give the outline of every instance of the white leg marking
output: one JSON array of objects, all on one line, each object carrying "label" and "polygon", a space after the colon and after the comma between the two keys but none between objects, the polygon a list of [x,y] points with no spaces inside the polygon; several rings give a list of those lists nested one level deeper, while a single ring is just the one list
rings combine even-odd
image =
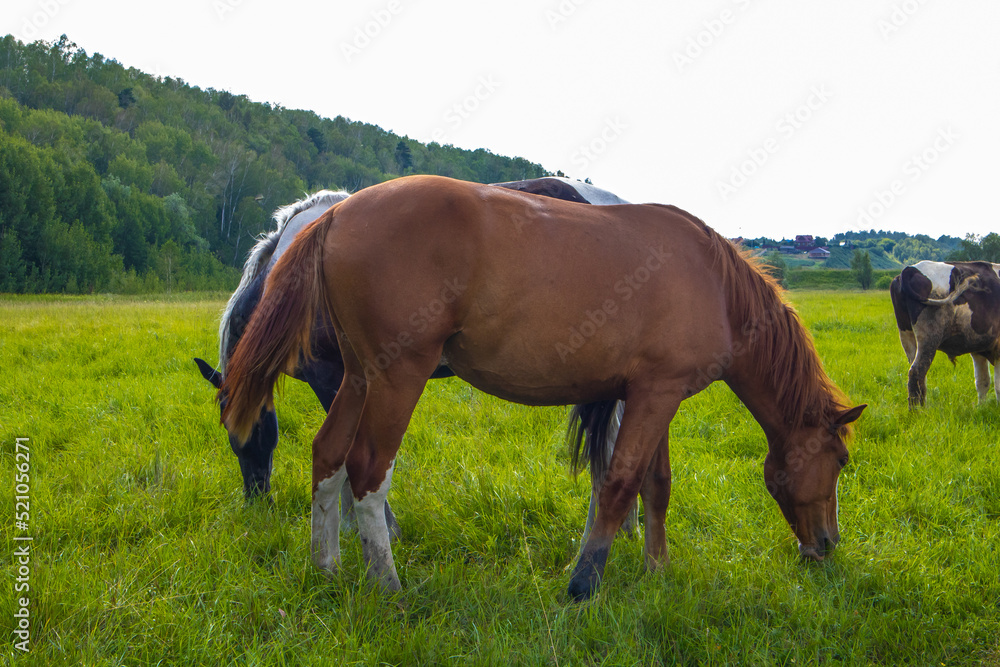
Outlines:
[{"label": "white leg marking", "polygon": [[394,460],[387,469],[385,478],[377,490],[369,493],[354,502],[358,529],[369,576],[378,580],[385,587],[391,590],[397,590],[401,588],[398,576],[394,565],[384,508],[388,492],[390,488],[394,466]]},{"label": "white leg marking", "polygon": [[340,497],[341,531],[353,532],[356,528],[353,493],[348,478],[347,482],[342,485]]},{"label": "white leg marking", "polygon": [[986,401],[988,397],[988,392],[990,385],[990,380],[989,363],[986,358],[974,353],[972,357],[974,365],[975,383],[980,403]]},{"label": "white leg marking", "polygon": [[340,563],[339,535],[340,515],[338,504],[342,487],[347,477],[346,465],[342,467],[330,477],[319,482],[313,495],[311,533],[312,558],[318,568],[331,572],[336,572]]}]

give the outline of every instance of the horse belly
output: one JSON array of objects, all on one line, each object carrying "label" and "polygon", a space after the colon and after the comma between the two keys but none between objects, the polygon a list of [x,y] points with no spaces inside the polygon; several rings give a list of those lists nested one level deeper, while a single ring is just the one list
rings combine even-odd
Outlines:
[{"label": "horse belly", "polygon": [[[568,331],[562,339],[541,335],[524,338],[508,332],[497,337],[494,332],[480,332],[466,329],[448,339],[444,349],[443,361],[461,378],[478,389],[507,400],[530,405],[555,405],[623,398],[625,375],[614,370],[617,355],[603,347],[598,341],[570,340],[572,333]],[[581,354],[584,342],[590,349],[588,354]]]}]

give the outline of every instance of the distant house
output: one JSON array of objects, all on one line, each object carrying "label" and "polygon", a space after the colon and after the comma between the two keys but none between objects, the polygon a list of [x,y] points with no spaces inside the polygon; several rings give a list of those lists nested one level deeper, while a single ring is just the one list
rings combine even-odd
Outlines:
[{"label": "distant house", "polygon": [[812,235],[796,235],[794,243],[796,248],[802,251],[805,251],[815,247],[814,238]]},{"label": "distant house", "polygon": [[797,248],[795,246],[787,245],[782,245],[779,249],[781,253],[788,254],[793,254],[797,252]]},{"label": "distant house", "polygon": [[808,254],[808,259],[828,259],[831,255],[830,251],[825,248],[819,247],[812,249]]}]

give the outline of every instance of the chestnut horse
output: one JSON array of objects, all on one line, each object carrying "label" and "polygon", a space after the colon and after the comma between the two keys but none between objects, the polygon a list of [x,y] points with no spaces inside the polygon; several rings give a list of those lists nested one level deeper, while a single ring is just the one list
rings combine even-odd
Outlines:
[{"label": "chestnut horse", "polygon": [[340,561],[337,498],[349,474],[368,573],[389,589],[400,589],[383,510],[398,447],[425,384],[443,359],[459,378],[488,393],[532,406],[626,400],[626,406],[593,528],[575,566],[568,590],[573,599],[585,599],[597,589],[614,536],[638,493],[645,507],[645,564],[655,570],[668,561],[664,522],[670,493],[668,427],[681,402],[719,378],[730,386],[764,429],[769,449],[763,466],[766,485],[798,539],[803,557],[820,561],[838,541],[837,480],[849,457],[844,439],[865,406],[852,407],[824,372],[810,337],[772,279],[703,222],[675,207],[654,205],[597,207],[541,198],[440,177],[412,176],[373,186],[332,207],[296,238],[269,276],[263,297],[231,359],[222,389],[228,396],[223,422],[239,438],[247,438],[262,406],[271,405],[274,381],[308,352],[315,314],[326,311],[337,333],[346,369],[342,386],[313,444],[312,555],[319,568],[335,572]]},{"label": "chestnut horse", "polygon": [[[217,389],[221,388],[227,362],[261,297],[268,274],[295,236],[334,204],[347,198],[350,193],[321,190],[301,200],[280,208],[274,214],[276,229],[262,237],[249,254],[240,284],[229,300],[219,324],[219,370],[200,358],[194,359],[203,377]],[[599,434],[594,430],[595,414],[609,406],[602,404],[579,405],[574,408],[570,433],[578,452],[585,437],[592,476],[592,493],[581,545],[585,542],[594,520],[598,495],[613,449],[614,438],[623,412],[623,405],[617,401],[610,406],[615,412],[605,432]],[[275,411],[263,408],[248,440],[241,444],[230,435],[230,445],[240,464],[246,498],[268,497],[274,454],[278,441],[278,421]],[[293,377],[309,384],[325,411],[329,411],[343,378],[343,366],[338,345],[326,317],[318,316],[311,335],[312,349],[311,359],[295,367]],[[592,204],[615,205],[629,203],[618,196],[589,184],[558,177],[545,177],[533,179],[492,184],[500,187],[553,198]],[[349,528],[354,523],[353,502],[349,485],[344,484],[341,500],[342,519]],[[385,508],[387,524],[394,538],[399,536],[401,529],[387,501]],[[631,535],[638,522],[637,508],[632,506],[622,530]],[[441,366],[432,377],[450,377],[453,373],[445,366]],[[600,447],[590,445],[596,437],[600,437]],[[578,454],[574,459],[577,468],[581,467]],[[226,402],[224,397],[219,405],[223,409]]]}]

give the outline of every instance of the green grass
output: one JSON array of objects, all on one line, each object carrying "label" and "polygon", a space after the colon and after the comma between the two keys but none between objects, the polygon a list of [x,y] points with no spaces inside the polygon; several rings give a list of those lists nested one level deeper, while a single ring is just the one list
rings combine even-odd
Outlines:
[{"label": "green grass", "polygon": [[[807,268],[790,270],[785,273],[784,282],[785,286],[794,290],[857,290],[861,288],[852,270],[841,269]],[[890,281],[901,272],[897,270],[874,270],[872,289],[883,290],[888,290]]]},{"label": "green grass", "polygon": [[[19,656],[8,640],[0,651],[18,665],[354,665],[513,664],[606,665],[1000,664],[1000,410],[995,401],[977,406],[969,357],[954,368],[941,356],[930,371],[927,408],[911,414],[906,407],[905,366],[886,292],[796,292],[790,294],[811,330],[830,374],[855,401],[869,403],[840,484],[842,543],[832,558],[819,565],[799,561],[794,538],[762,484],[763,433],[731,393],[720,384],[685,402],[672,426],[673,496],[666,524],[672,562],[661,574],[642,573],[641,540],[616,540],[599,596],[588,604],[569,604],[565,591],[586,512],[589,480],[570,477],[563,442],[566,408],[527,408],[482,395],[456,379],[429,383],[399,454],[391,498],[404,532],[394,551],[404,590],[385,595],[366,584],[357,537],[344,536],[344,571],[330,580],[313,569],[309,556],[309,450],[324,415],[306,386],[289,380],[278,402],[282,436],[275,458],[273,505],[244,505],[238,468],[225,440],[210,387],[198,374],[191,357],[215,358],[215,329],[222,298],[179,297],[170,299],[0,298],[0,507],[13,517],[14,438],[31,437],[32,653]],[[13,558],[4,555],[5,581],[0,607],[5,638],[15,610]],[[8,546],[16,533],[9,518],[0,529]]]}]

